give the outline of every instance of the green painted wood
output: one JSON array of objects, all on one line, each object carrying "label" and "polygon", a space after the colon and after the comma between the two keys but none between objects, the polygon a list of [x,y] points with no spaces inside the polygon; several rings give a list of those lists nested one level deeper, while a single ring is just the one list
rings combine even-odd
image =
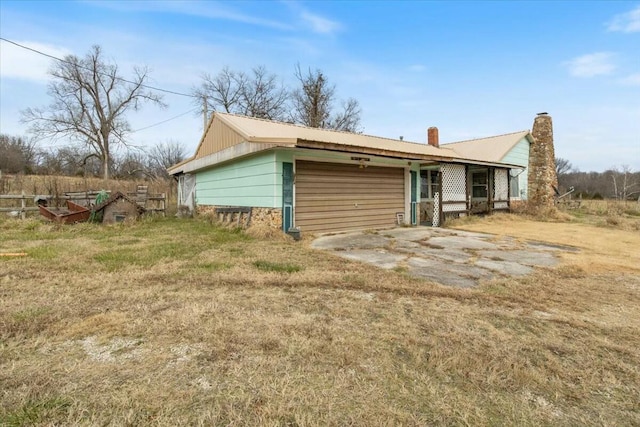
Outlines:
[{"label": "green painted wood", "polygon": [[417,197],[418,191],[418,186],[417,171],[410,171],[411,181],[411,224],[416,226],[417,222],[417,204],[418,200]]},{"label": "green painted wood", "polygon": [[501,160],[506,163],[520,165],[525,167],[528,166],[529,156],[529,147],[530,143],[526,138],[522,138]]},{"label": "green painted wood", "polygon": [[[527,200],[528,182],[527,176],[528,172],[529,153],[530,143],[526,138],[522,138],[501,160],[506,163],[520,165],[526,169],[517,176],[517,186],[519,190],[519,198],[523,200]],[[513,170],[512,174],[520,172]]]},{"label": "green painted wood", "polygon": [[282,223],[283,231],[287,231],[293,226],[293,188],[294,182],[293,163],[287,162],[282,162],[282,216],[283,214]]},{"label": "green painted wood", "polygon": [[278,208],[282,206],[281,177],[277,170],[276,160],[274,152],[270,152],[240,159],[196,173],[196,202],[200,205],[265,207]]}]

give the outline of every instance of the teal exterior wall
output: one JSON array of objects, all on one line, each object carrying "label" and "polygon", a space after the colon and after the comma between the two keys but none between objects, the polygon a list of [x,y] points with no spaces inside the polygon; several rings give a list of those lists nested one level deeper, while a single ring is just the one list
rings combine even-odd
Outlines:
[{"label": "teal exterior wall", "polygon": [[282,163],[276,164],[276,156],[273,151],[236,160],[205,170],[196,173],[196,205],[233,206],[242,206],[276,208],[282,208]]},{"label": "teal exterior wall", "polygon": [[529,141],[525,138],[522,138],[501,160],[506,163],[520,165],[526,169],[518,176],[518,181],[520,192],[520,198],[526,201],[528,188],[527,186],[528,176],[529,150],[530,146]]},{"label": "teal exterior wall", "polygon": [[[421,169],[419,163],[415,162],[410,166],[410,171],[416,173],[416,178],[414,182],[412,182],[412,187],[411,191],[415,193],[416,197],[414,201],[415,201],[419,207],[420,204],[421,185],[420,172]],[[419,208],[418,206],[417,213],[417,217],[416,221],[419,222]]]},{"label": "teal exterior wall", "polygon": [[506,163],[519,165],[524,166],[528,166],[529,156],[529,142],[526,138],[522,138],[501,160]]}]

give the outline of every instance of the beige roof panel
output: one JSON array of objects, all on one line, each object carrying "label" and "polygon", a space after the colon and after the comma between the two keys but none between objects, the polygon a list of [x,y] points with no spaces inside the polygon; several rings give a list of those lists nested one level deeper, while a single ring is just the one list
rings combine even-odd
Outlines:
[{"label": "beige roof panel", "polygon": [[439,147],[434,147],[425,143],[418,143],[355,133],[314,128],[225,113],[215,112],[194,156],[167,169],[173,174],[194,169],[196,162],[200,168],[207,166],[206,162],[200,165],[201,161],[209,158],[217,153],[200,153],[204,142],[212,130],[214,120],[217,126],[222,125],[235,132],[238,137],[237,145],[242,146],[245,151],[254,152],[247,144],[253,144],[262,149],[271,149],[279,146],[322,149],[357,152],[423,161],[446,161],[503,167],[508,165],[500,161],[512,147],[524,137],[531,138],[529,131],[524,131],[487,138],[444,144]]},{"label": "beige roof panel", "polygon": [[458,153],[448,148],[437,148],[429,145],[373,136],[369,135],[307,127],[298,125],[283,123],[224,113],[216,113],[221,119],[238,132],[246,136],[248,141],[252,142],[275,143],[294,143],[301,140],[348,146],[359,147],[404,153],[438,157],[459,158]]},{"label": "beige roof panel", "polygon": [[490,137],[457,142],[452,143],[442,144],[441,147],[452,149],[461,157],[486,162],[500,162],[504,157],[521,139],[526,137],[532,142],[529,130],[527,130]]}]

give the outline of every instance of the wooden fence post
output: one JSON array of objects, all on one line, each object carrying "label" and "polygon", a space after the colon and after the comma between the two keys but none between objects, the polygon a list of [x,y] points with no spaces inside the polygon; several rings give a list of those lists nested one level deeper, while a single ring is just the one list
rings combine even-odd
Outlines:
[{"label": "wooden fence post", "polygon": [[26,219],[26,209],[25,211],[26,205],[26,201],[24,189],[21,194],[22,195],[21,202],[21,219],[24,220]]}]

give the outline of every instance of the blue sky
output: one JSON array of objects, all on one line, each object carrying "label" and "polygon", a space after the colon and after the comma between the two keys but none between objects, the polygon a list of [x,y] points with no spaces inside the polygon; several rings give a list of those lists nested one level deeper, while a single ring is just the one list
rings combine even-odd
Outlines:
[{"label": "blue sky", "polygon": [[[94,43],[101,45],[106,56],[117,62],[126,77],[135,65],[147,65],[152,71],[150,84],[169,90],[188,93],[198,83],[203,72],[214,74],[224,67],[247,71],[258,64],[279,75],[285,84],[293,82],[294,65],[321,69],[336,86],[339,98],[355,97],[361,104],[364,133],[425,143],[427,127],[438,126],[442,143],[530,129],[536,113],[546,111],[554,118],[556,156],[568,159],[583,172],[625,165],[640,171],[640,2],[473,2],[293,1],[261,2],[87,1],[73,2],[1,0],[0,5],[0,36],[59,57],[68,54],[84,55]],[[21,109],[48,104],[46,72],[52,61],[0,41],[0,132],[15,135],[25,134],[27,126],[19,122]],[[193,113],[132,134],[132,143],[146,147],[169,139],[183,142],[192,153],[202,133],[202,118]],[[143,128],[195,109],[190,98],[165,94],[166,109],[148,107],[129,117],[133,129]]]}]

